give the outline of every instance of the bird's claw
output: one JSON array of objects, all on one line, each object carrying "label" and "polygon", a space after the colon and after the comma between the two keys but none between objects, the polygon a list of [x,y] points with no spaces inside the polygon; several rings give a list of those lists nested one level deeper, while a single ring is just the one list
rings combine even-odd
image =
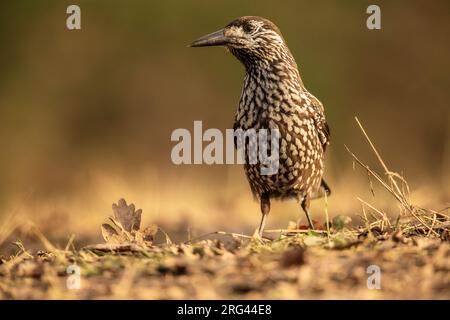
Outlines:
[{"label": "bird's claw", "polygon": [[252,236],[252,241],[254,241],[260,243],[264,243],[269,241],[269,239],[263,238],[262,234],[261,234],[259,229],[256,229],[253,235]]}]

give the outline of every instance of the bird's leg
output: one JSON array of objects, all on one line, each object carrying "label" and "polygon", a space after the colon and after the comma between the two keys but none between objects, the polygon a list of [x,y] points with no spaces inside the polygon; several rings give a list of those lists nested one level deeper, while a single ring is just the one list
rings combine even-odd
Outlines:
[{"label": "bird's leg", "polygon": [[309,227],[310,229],[314,229],[314,227],[312,221],[310,217],[309,206],[310,201],[308,196],[305,196],[302,201],[301,204],[301,206],[305,213],[308,221]]},{"label": "bird's leg", "polygon": [[316,193],[312,194],[309,199],[312,200],[322,198],[326,196],[328,196],[327,197],[331,195],[331,190],[327,183],[326,183],[324,179],[322,179],[321,182],[320,186]]},{"label": "bird's leg", "polygon": [[268,215],[270,210],[270,199],[267,194],[263,194],[261,197],[261,211],[262,215],[260,223],[258,230],[258,236],[262,238],[266,221]]}]

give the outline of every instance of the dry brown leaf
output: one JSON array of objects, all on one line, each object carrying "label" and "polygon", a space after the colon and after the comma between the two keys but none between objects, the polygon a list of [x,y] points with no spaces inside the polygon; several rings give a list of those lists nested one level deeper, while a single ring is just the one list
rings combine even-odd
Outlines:
[{"label": "dry brown leaf", "polygon": [[394,242],[398,242],[401,243],[406,244],[412,241],[412,240],[406,237],[400,229],[393,233],[391,237]]},{"label": "dry brown leaf", "polygon": [[147,242],[153,242],[154,238],[156,235],[159,229],[159,228],[156,224],[152,224],[144,229],[142,232],[143,236],[143,240]]},{"label": "dry brown leaf", "polygon": [[[322,231],[326,230],[325,226],[323,224],[316,220],[312,220],[313,226],[314,226],[314,230],[318,230]],[[301,230],[306,230],[310,229],[309,226],[309,225],[304,224],[300,224],[300,220],[299,219],[296,229]]]},{"label": "dry brown leaf", "polygon": [[159,227],[155,224],[153,224],[143,230],[140,229],[142,210],[135,210],[135,206],[132,203],[128,205],[124,199],[120,199],[117,204],[112,205],[114,217],[110,217],[111,224],[102,224],[101,229],[103,237],[107,244],[92,245],[84,248],[104,252],[119,251],[133,251],[146,250],[151,247],[156,234],[159,230]]},{"label": "dry brown leaf", "polygon": [[106,224],[102,224],[101,228],[102,234],[103,237],[106,242],[113,243],[121,243],[122,241],[122,239],[116,229],[111,226],[112,225]]},{"label": "dry brown leaf", "polygon": [[118,204],[113,204],[112,206],[114,218],[121,226],[124,230],[130,233],[136,232],[140,229],[142,209],[135,210],[134,204],[127,205],[126,201],[123,198],[118,201]]},{"label": "dry brown leaf", "polygon": [[299,246],[297,247],[293,247],[282,254],[280,263],[282,267],[286,268],[299,266],[304,264],[305,262],[305,249]]}]

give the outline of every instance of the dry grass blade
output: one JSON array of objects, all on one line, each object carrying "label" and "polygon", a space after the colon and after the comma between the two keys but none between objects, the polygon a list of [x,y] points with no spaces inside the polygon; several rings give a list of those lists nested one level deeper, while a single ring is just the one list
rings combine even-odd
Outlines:
[{"label": "dry grass blade", "polygon": [[389,219],[385,213],[384,213],[380,210],[375,207],[362,199],[358,197],[356,198],[362,203],[370,208],[379,214],[384,221],[386,221],[389,226],[391,226],[391,223]]},{"label": "dry grass blade", "polygon": [[69,238],[68,243],[67,243],[65,248],[64,251],[69,251],[70,247],[72,246],[75,239],[75,234],[71,234],[71,236]]},{"label": "dry grass blade", "polygon": [[397,183],[393,177],[394,173],[391,172],[386,165],[384,161],[367,134],[364,128],[357,117],[355,117],[355,119],[363,134],[372,149],[380,163],[389,179],[392,185],[396,190],[399,194],[403,195],[403,194]]},{"label": "dry grass blade", "polygon": [[326,225],[327,239],[329,243],[330,241],[330,224],[328,208],[328,198],[326,192],[324,197],[325,201],[325,211]]},{"label": "dry grass blade", "polygon": [[170,246],[170,245],[174,244],[173,243],[169,236],[163,229],[159,228],[157,229],[162,232],[164,234],[166,242],[166,245]]},{"label": "dry grass blade", "polygon": [[2,245],[8,237],[12,234],[19,228],[21,224],[18,220],[8,219],[0,226],[0,245]]},{"label": "dry grass blade", "polygon": [[429,232],[439,236],[439,234],[433,230],[432,226],[426,223],[419,215],[429,212],[429,210],[422,210],[413,206],[407,198],[405,194],[399,186],[395,178],[399,178],[402,182],[402,185],[406,185],[409,194],[409,188],[406,183],[405,179],[398,174],[390,171],[376,148],[359,120],[356,116],[355,119],[364,136],[377,158],[383,169],[385,174],[388,178],[389,184],[384,181],[380,176],[367,165],[364,163],[346,146],[345,147],[355,162],[359,164],[362,167],[380,183],[401,205],[409,213],[426,228]]},{"label": "dry grass blade", "polygon": [[353,158],[353,160],[366,170],[369,173],[389,192],[400,202],[403,204],[403,199],[397,194],[394,191],[382,178],[367,165],[360,160],[345,144],[344,146],[349,153]]},{"label": "dry grass blade", "polygon": [[[436,221],[436,214],[434,214],[433,217],[432,226],[431,224],[431,229],[433,229],[435,225]],[[428,237],[431,233],[431,230],[430,229],[427,235]]]},{"label": "dry grass blade", "polygon": [[48,240],[40,230],[38,227],[33,224],[32,223],[31,230],[32,230],[34,234],[44,246],[47,251],[56,253],[57,251],[56,247]]},{"label": "dry grass blade", "polygon": [[425,227],[429,230],[431,230],[435,235],[439,236],[440,235],[436,232],[417,215],[414,211],[413,207],[400,195],[395,192],[382,178],[367,165],[362,162],[346,145],[345,147],[355,161],[375,178],[376,178],[383,187],[398,200],[403,207],[415,218]]}]

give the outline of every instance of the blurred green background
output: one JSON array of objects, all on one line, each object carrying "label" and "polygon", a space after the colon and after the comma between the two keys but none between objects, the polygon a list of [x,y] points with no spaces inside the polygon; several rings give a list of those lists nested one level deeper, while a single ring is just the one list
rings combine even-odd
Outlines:
[{"label": "blurred green background", "polygon": [[[367,193],[367,178],[363,172],[353,172],[351,159],[344,149],[344,143],[368,163],[377,166],[352,117],[359,117],[390,167],[404,174],[413,190],[419,190],[418,201],[429,202],[437,209],[448,204],[450,196],[450,89],[450,1],[376,1],[381,8],[382,30],[368,30],[366,9],[373,1],[136,1],[92,1],[1,1],[0,8],[0,218],[13,215],[28,217],[47,232],[98,232],[98,222],[105,220],[110,211],[110,204],[122,196],[142,207],[147,219],[206,229],[226,227],[238,232],[245,226],[256,226],[259,219],[259,208],[253,201],[242,170],[239,166],[174,166],[170,159],[171,148],[170,133],[177,128],[192,128],[194,120],[203,120],[204,128],[231,128],[245,72],[238,62],[222,48],[193,49],[186,47],[193,39],[222,27],[235,18],[244,15],[259,15],[270,19],[279,26],[296,59],[306,87],[323,102],[332,132],[332,144],[327,155],[328,166],[326,173],[334,192],[329,204],[331,213],[356,213],[360,205],[355,199],[358,192]],[[276,205],[271,224],[286,225],[286,219],[294,219],[301,214],[296,203]],[[82,30],[69,31],[66,27],[66,7],[74,3],[81,7]]]}]

